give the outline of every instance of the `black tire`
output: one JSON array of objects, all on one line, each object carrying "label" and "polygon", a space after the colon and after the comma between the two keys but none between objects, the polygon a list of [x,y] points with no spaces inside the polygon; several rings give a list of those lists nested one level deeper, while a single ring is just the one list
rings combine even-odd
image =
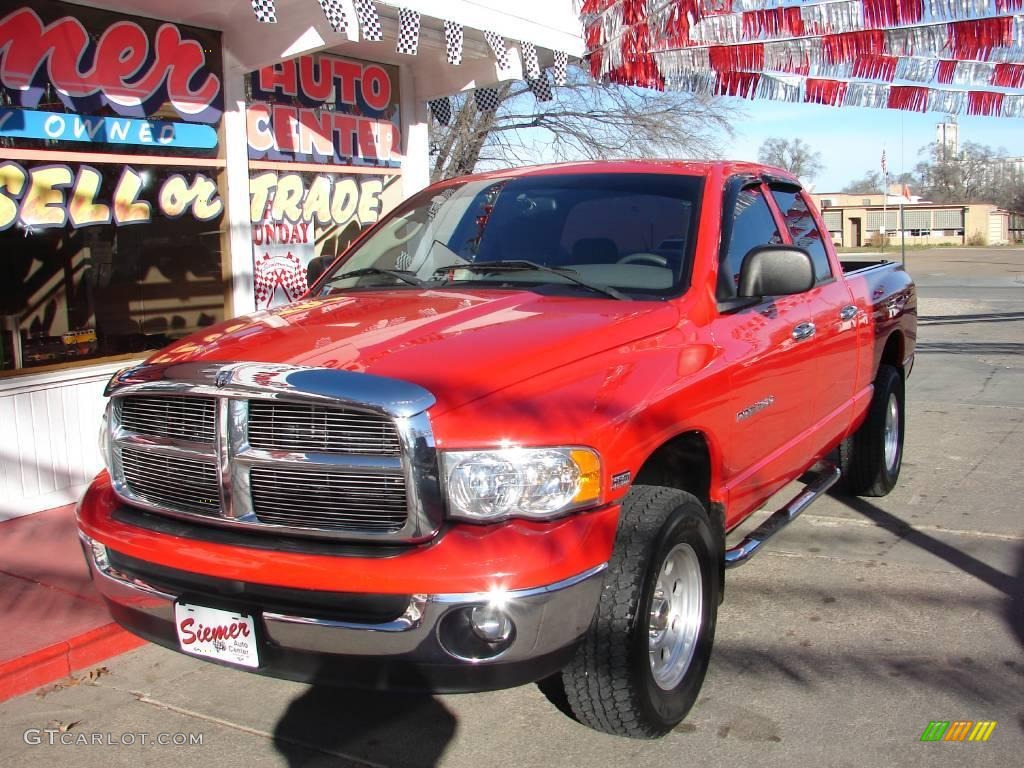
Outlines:
[{"label": "black tire", "polygon": [[[874,391],[865,420],[855,433],[843,440],[838,449],[839,464],[843,478],[842,489],[848,494],[870,497],[879,497],[887,495],[897,483],[902,463],[905,428],[905,392],[903,376],[897,368],[889,365],[880,365],[874,384]],[[886,452],[887,426],[890,422],[890,405],[895,405],[897,412],[894,422],[898,430],[895,443],[895,454]]]},{"label": "black tire", "polygon": [[[598,731],[626,737],[651,739],[665,734],[684,718],[695,702],[706,673],[712,649],[720,590],[721,535],[714,532],[704,507],[694,496],[676,489],[634,485],[624,503],[612,557],[605,575],[603,591],[592,623],[574,657],[561,674],[561,681],[568,705],[578,721]],[[700,601],[693,615],[698,629],[692,640],[693,651],[665,655],[690,662],[668,665],[659,660],[661,674],[671,679],[657,683],[651,657],[651,612],[659,577],[677,579],[661,573],[669,557],[689,574],[691,600],[699,593]],[[667,689],[662,685],[681,673],[681,680]],[[699,587],[693,578],[699,573]],[[654,652],[662,660],[661,649]],[[674,588],[684,582],[675,580]]]}]

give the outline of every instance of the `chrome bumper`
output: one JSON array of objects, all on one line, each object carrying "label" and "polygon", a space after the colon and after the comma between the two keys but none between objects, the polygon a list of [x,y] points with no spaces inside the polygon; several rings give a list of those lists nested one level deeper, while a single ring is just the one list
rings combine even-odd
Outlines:
[{"label": "chrome bumper", "polygon": [[[527,662],[572,648],[590,625],[601,590],[604,564],[557,583],[523,590],[411,596],[406,610],[398,619],[378,625],[320,619],[268,611],[254,611],[267,647],[275,652],[340,656],[365,662],[393,660],[414,665],[476,669]],[[115,618],[129,629],[167,647],[178,648],[174,622],[174,603],[178,597],[114,568],[90,538],[80,534],[95,586],[107,601]],[[516,629],[509,645],[493,655],[479,659],[454,652],[440,630],[448,617],[476,606],[500,607],[512,621]],[[445,685],[445,689],[472,690],[506,686],[485,684],[477,686],[468,680],[466,685]],[[288,674],[288,669],[260,670],[272,675],[306,679]]]}]

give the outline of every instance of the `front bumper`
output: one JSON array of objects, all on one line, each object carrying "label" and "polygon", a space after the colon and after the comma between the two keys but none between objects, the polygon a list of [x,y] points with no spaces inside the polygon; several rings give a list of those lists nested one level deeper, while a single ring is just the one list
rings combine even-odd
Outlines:
[{"label": "front bumper", "polygon": [[[175,601],[182,598],[197,604],[248,612],[257,622],[260,652],[259,673],[307,682],[342,684],[349,687],[446,692],[490,690],[523,684],[548,676],[566,664],[592,619],[602,587],[604,565],[594,566],[572,577],[538,588],[469,593],[409,595],[400,614],[381,621],[356,621],[326,616],[324,592],[308,592],[309,611],[302,611],[302,590],[288,590],[288,612],[252,600],[243,583],[213,578],[163,568],[154,576],[121,566],[116,554],[81,532],[83,547],[94,582],[118,624],[151,641],[179,651],[174,615]],[[462,636],[470,631],[464,619],[475,606],[499,607],[511,620],[515,629],[506,647],[477,654],[478,645]],[[395,595],[380,595],[380,599],[394,605]],[[372,601],[373,595],[359,595],[359,599]]]}]

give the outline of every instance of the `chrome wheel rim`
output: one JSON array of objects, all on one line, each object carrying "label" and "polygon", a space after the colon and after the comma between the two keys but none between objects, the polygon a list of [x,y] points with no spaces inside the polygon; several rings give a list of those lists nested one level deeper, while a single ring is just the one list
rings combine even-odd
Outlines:
[{"label": "chrome wheel rim", "polygon": [[703,611],[703,593],[700,564],[693,548],[688,544],[683,543],[675,546],[661,562],[651,602],[649,624],[649,657],[652,674],[657,685],[664,690],[671,690],[678,686],[689,667],[695,653]]},{"label": "chrome wheel rim", "polygon": [[899,405],[895,393],[891,393],[887,405],[884,432],[884,460],[887,471],[891,473],[895,470],[899,455],[899,435],[900,431],[899,418]]}]

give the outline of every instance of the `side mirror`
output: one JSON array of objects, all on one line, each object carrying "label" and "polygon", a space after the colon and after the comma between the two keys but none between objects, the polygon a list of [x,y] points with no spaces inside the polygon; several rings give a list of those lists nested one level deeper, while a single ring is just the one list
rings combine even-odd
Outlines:
[{"label": "side mirror", "polygon": [[320,256],[312,258],[307,267],[307,272],[306,277],[307,283],[307,287],[311,287],[316,281],[323,274],[333,261],[333,256]]},{"label": "side mirror", "polygon": [[753,298],[765,296],[778,296],[800,293],[811,289],[815,285],[814,268],[810,255],[804,250],[796,247],[783,245],[767,245],[755,247],[749,251],[742,262],[738,292],[738,298]]}]

